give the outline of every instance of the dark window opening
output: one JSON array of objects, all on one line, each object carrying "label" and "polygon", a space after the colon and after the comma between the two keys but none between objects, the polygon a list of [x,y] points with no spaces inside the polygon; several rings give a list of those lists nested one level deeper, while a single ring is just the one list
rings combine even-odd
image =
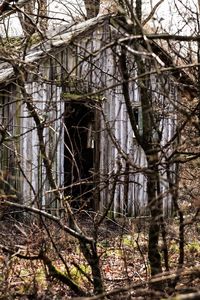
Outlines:
[{"label": "dark window opening", "polygon": [[71,201],[72,207],[76,208],[85,207],[89,208],[93,208],[92,199],[93,193],[92,191],[94,186],[93,181],[94,155],[94,149],[95,145],[94,138],[94,109],[85,103],[75,102],[66,103],[65,116],[65,155],[64,164],[65,178],[66,196],[71,196]]}]

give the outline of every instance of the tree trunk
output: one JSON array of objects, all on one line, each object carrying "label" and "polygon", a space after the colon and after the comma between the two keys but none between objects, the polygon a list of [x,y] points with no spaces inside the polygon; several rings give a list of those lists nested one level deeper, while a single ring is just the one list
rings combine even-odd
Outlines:
[{"label": "tree trunk", "polygon": [[84,2],[86,10],[86,18],[89,19],[97,16],[99,12],[100,2],[100,0],[84,0]]},{"label": "tree trunk", "polygon": [[34,21],[33,12],[34,12],[35,0],[30,0],[26,5],[25,3],[23,12],[18,12],[19,19],[25,36],[29,36],[33,34],[35,31],[36,30]]},{"label": "tree trunk", "polygon": [[[141,97],[142,115],[143,123],[142,134],[141,136],[136,126],[135,120],[131,105],[128,86],[128,81],[129,77],[127,65],[126,64],[127,60],[125,51],[122,48],[120,60],[120,65],[122,77],[122,89],[131,125],[137,141],[144,151],[147,159],[148,168],[147,179],[147,187],[148,203],[151,216],[149,231],[149,239],[148,254],[151,271],[151,276],[162,272],[161,261],[161,257],[159,251],[158,240],[159,242],[160,229],[162,213],[161,202],[162,199],[159,190],[160,182],[158,164],[159,166],[159,159],[158,154],[160,147],[159,132],[158,127],[156,132],[153,125],[154,122],[155,124],[152,106],[152,96],[150,86],[151,82],[149,76],[146,77],[139,81],[140,93]],[[137,64],[138,74],[144,74],[148,67],[140,57],[135,57],[135,59]],[[153,136],[156,134],[158,136],[157,139]],[[138,50],[137,46],[135,50]]]},{"label": "tree trunk", "polygon": [[161,200],[157,194],[159,182],[158,159],[158,154],[157,153],[150,156],[152,157],[147,157],[148,163],[148,168],[150,172],[150,173],[147,177],[147,186],[148,202],[151,215],[151,219],[149,227],[149,235],[148,254],[149,264],[150,262],[151,274],[152,276],[158,274],[162,272],[161,257],[160,253],[159,252],[159,244],[158,246],[160,232],[161,216],[162,218]]},{"label": "tree trunk", "polygon": [[34,0],[30,0],[29,2],[24,5],[24,9],[22,13],[22,11],[18,12],[19,19],[25,36],[30,36],[37,31],[37,28],[43,32],[45,32],[47,28],[48,19],[47,16],[47,0],[38,0],[37,5],[38,3],[38,7],[36,11],[35,7],[36,1]]}]

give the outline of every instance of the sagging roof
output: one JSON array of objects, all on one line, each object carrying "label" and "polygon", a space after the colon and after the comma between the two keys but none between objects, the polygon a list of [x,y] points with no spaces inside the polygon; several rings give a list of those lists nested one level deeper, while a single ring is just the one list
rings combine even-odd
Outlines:
[{"label": "sagging roof", "polygon": [[[46,33],[46,37],[43,41],[36,45],[32,46],[25,57],[26,58],[22,61],[26,64],[30,64],[45,58],[49,53],[53,52],[57,49],[66,45],[68,45],[81,34],[86,33],[94,28],[98,25],[104,24],[105,20],[109,20],[107,16],[100,16],[77,24],[73,24],[65,27],[65,30],[62,25],[59,30],[52,30]],[[14,77],[14,72],[11,63],[4,62],[4,60],[1,64],[2,59],[0,57],[0,84],[10,81]],[[16,57],[19,61],[20,64],[20,59]]]},{"label": "sagging roof", "polygon": [[[21,63],[28,64],[32,64],[42,59],[47,58],[49,53],[55,53],[56,50],[64,47],[70,44],[80,36],[85,36],[90,32],[103,25],[107,22],[111,27],[115,33],[119,30],[119,26],[122,26],[122,30],[125,37],[129,38],[129,32],[126,32],[127,24],[122,24],[120,16],[107,15],[103,15],[82,22],[76,23],[66,26],[62,25],[54,30],[48,31],[44,40],[40,42],[36,45],[32,46],[25,57],[25,59],[21,61]],[[176,67],[173,62],[173,57],[168,53],[168,49],[162,46],[160,42],[150,41],[152,51],[163,61],[166,67],[174,67],[173,75],[175,76],[180,83],[190,86],[192,93],[195,91],[193,77],[184,70],[180,68],[176,71]],[[14,72],[12,67],[10,63],[2,62],[0,65],[0,84],[7,84],[14,80]],[[116,21],[120,20],[120,22],[113,22],[113,20]],[[145,42],[142,43],[145,49]],[[0,63],[2,60],[0,57]],[[150,29],[145,29],[148,31]],[[15,58],[19,60],[20,64],[19,58]]]}]

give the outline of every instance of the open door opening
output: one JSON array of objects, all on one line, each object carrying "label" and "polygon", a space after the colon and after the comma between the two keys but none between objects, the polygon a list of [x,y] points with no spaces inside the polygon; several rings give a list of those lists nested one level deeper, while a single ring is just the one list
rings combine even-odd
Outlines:
[{"label": "open door opening", "polygon": [[94,162],[94,149],[95,145],[94,138],[94,109],[85,103],[83,102],[72,102],[66,103],[65,114],[65,137],[64,135],[65,142],[65,156],[64,163],[65,179],[66,195],[70,195],[72,200],[71,204],[73,208],[79,208],[83,207],[87,208],[93,208],[93,201],[92,201],[94,182],[93,178]]}]

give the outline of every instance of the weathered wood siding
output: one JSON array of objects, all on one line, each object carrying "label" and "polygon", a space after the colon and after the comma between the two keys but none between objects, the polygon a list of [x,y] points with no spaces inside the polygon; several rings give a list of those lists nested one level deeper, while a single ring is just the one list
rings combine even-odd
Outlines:
[{"label": "weathered wood siding", "polygon": [[[72,101],[71,97],[66,98],[65,93],[83,94],[82,100],[96,104],[96,123],[94,128],[98,129],[95,140],[97,164],[94,171],[100,182],[99,186],[100,200],[98,205],[101,210],[105,209],[112,200],[110,211],[131,216],[148,213],[146,186],[147,182],[145,174],[140,170],[147,167],[145,154],[137,143],[133,133],[127,112],[120,83],[120,74],[117,55],[118,45],[112,49],[104,46],[113,40],[113,35],[108,24],[98,27],[84,36],[80,37],[67,46],[63,46],[38,64],[38,72],[40,79],[36,78],[32,75],[28,76],[26,90],[32,97],[39,113],[48,125],[45,130],[45,140],[48,152],[52,161],[54,176],[58,187],[64,187],[64,125],[65,103]],[[21,180],[21,193],[25,202],[33,203],[36,198],[41,207],[59,209],[59,204],[54,201],[45,173],[39,148],[35,125],[22,101],[20,107],[20,122],[16,114],[11,111],[17,104],[10,105],[1,110],[1,119],[8,117],[13,124],[13,130],[21,130],[18,147],[21,159],[21,167],[24,171],[24,175],[28,180]],[[166,95],[158,75],[151,77],[153,97],[159,108],[160,112],[164,109],[158,124],[162,130],[162,144],[165,145],[173,136],[176,126],[176,119],[173,109],[173,102],[177,100],[177,89],[173,87],[173,82],[170,78],[166,81],[165,89],[171,92]],[[162,179],[161,190],[163,194],[163,205],[166,215],[170,212],[172,206],[167,175],[164,167],[165,159],[164,155],[160,158],[164,165],[159,168]],[[133,104],[138,110],[138,127],[141,127],[140,91],[136,80],[130,83],[130,94]],[[5,160],[8,160],[8,151],[1,157],[1,169],[5,167]],[[84,95],[100,91],[100,96],[94,95],[89,98]],[[138,74],[132,61],[132,75]],[[7,101],[1,94],[1,101]],[[12,91],[7,91],[14,97]],[[171,153],[169,147],[167,155]],[[123,157],[127,156],[127,162]]]},{"label": "weathered wood siding", "polygon": [[[18,160],[20,159],[16,154],[19,150],[19,146],[18,139],[20,132],[20,100],[18,97],[15,86],[11,85],[8,91],[5,89],[0,89],[0,133],[1,137],[0,146],[0,174],[1,178],[0,185],[1,194],[5,194],[11,196],[16,194],[15,191],[18,191],[21,184],[20,178],[20,174],[18,166]],[[13,100],[13,91],[15,93],[15,97]]]},{"label": "weathered wood siding", "polygon": [[[32,82],[33,83],[27,83],[26,90],[32,97],[38,113],[40,116],[47,124],[44,131],[44,136],[47,155],[52,162],[53,174],[58,186],[59,187],[63,185],[63,177],[64,171],[63,166],[64,156],[64,147],[62,115],[64,110],[64,104],[60,100],[61,88],[53,84]],[[23,158],[22,167],[28,180],[29,181],[23,180],[22,185],[22,194],[28,203],[34,202],[38,202],[41,207],[48,209],[49,207],[53,208],[57,208],[57,203],[53,200],[53,196],[46,176],[46,172],[42,162],[42,158],[39,147],[39,143],[34,121],[30,116],[30,112],[28,112],[26,107],[24,104],[21,109],[21,115],[23,116],[21,124],[22,132],[22,136],[20,140],[21,148],[21,154]],[[32,187],[35,191],[35,196],[32,190],[28,181],[31,183]]]}]

